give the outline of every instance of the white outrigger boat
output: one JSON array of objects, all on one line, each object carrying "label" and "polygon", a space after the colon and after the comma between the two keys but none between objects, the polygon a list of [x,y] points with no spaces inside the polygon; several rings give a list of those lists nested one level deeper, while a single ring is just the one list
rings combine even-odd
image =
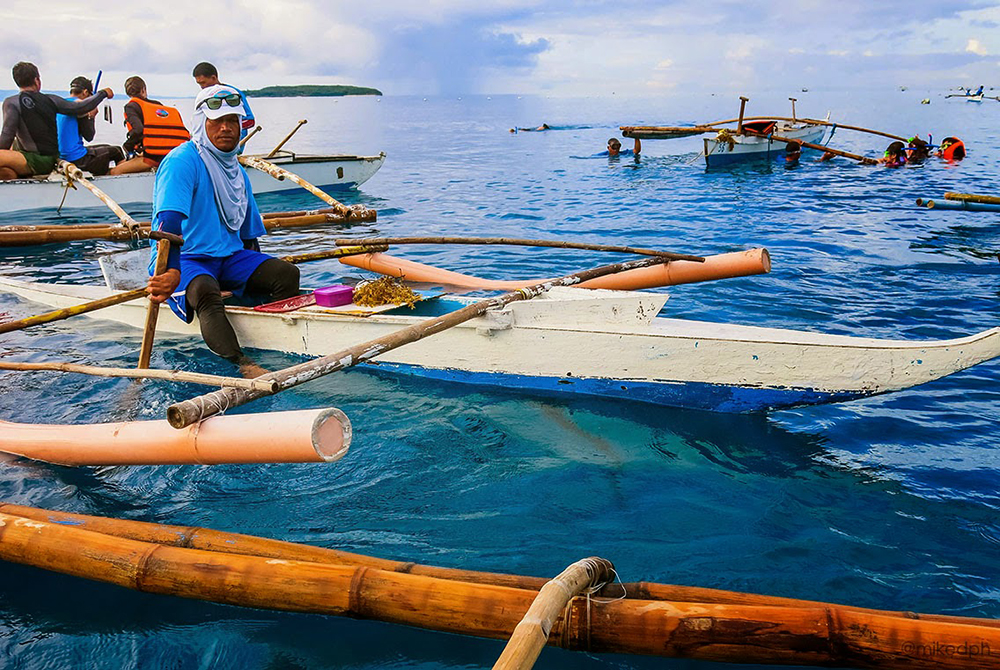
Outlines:
[{"label": "white outrigger boat", "polygon": [[[267,161],[295,173],[320,188],[355,188],[369,179],[379,170],[385,159],[385,153],[373,156],[339,155],[304,155],[281,150]],[[35,209],[63,209],[93,208],[100,205],[87,190],[68,187],[66,176],[59,172],[53,172],[49,176],[0,182],[0,214]],[[121,205],[151,203],[155,173],[150,172],[126,175],[93,177],[86,173],[90,181]],[[257,170],[248,170],[254,193],[259,194],[301,188],[291,180],[279,181]]]},{"label": "white outrigger boat", "polygon": [[[887,340],[656,317],[668,298],[663,294],[559,288],[535,300],[517,303],[379,356],[375,368],[436,379],[541,392],[586,394],[713,411],[746,412],[847,400],[910,388],[1000,356],[1000,328],[965,337],[933,341]],[[270,313],[239,306],[226,307],[242,345],[309,356],[327,355],[414,324],[433,315],[468,304],[469,300],[448,297],[423,301],[414,312],[408,308],[306,307],[289,313]],[[0,291],[59,309],[110,295],[105,287],[24,282],[0,278]],[[147,301],[134,301],[87,314],[142,330]],[[200,337],[197,324],[186,324],[163,307],[156,333]]]},{"label": "white outrigger boat", "polygon": [[[805,122],[792,122],[763,120],[743,122],[741,127],[746,131],[759,134],[742,134],[722,129],[715,138],[704,138],[704,156],[708,167],[713,168],[751,159],[774,159],[784,154],[786,138],[814,144],[821,144],[826,132],[826,127]],[[783,138],[780,142],[772,139],[771,134]]]}]

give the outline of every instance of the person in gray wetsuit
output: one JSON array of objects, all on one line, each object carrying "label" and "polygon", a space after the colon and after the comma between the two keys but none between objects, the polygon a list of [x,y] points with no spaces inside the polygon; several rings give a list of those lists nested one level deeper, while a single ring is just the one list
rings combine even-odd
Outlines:
[{"label": "person in gray wetsuit", "polygon": [[[113,91],[108,87],[83,100],[69,101],[58,95],[41,93],[41,82],[38,68],[30,62],[19,62],[12,69],[13,79],[20,89],[18,93],[5,99],[2,106],[3,122],[0,132],[0,180],[9,180],[41,174],[47,174],[54,169],[59,157],[58,135],[56,118],[59,113],[74,116],[84,114],[96,108],[103,100],[113,98]],[[12,149],[15,138],[19,144],[19,149]]]}]

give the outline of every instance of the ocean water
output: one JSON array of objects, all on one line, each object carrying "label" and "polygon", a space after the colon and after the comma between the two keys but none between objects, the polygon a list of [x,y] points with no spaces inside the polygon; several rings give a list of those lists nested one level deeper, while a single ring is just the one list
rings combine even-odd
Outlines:
[{"label": "ocean water", "polygon": [[[443,566],[553,576],[579,558],[597,554],[614,562],[621,578],[711,587],[898,610],[1000,618],[999,455],[1000,365],[994,361],[912,390],[846,403],[750,415],[724,415],[597,399],[552,398],[348,370],[241,409],[255,411],[337,406],[352,418],[355,431],[351,452],[336,464],[69,468],[13,459],[0,468],[0,500],[68,511],[222,529]],[[264,99],[253,102],[263,130],[252,142],[257,151],[269,150],[302,117],[309,120],[288,146],[301,152],[387,153],[384,168],[359,190],[338,195],[379,210],[379,222],[341,229],[282,232],[265,239],[264,250],[283,254],[318,250],[343,235],[495,235],[586,240],[710,254],[766,245],[774,261],[771,275],[673,287],[664,315],[885,338],[948,338],[997,326],[1000,232],[996,214],[918,210],[916,197],[940,198],[945,190],[998,193],[1000,103],[945,100],[941,91],[764,92],[753,95],[747,114],[787,114],[792,94],[799,114],[906,134],[959,135],[970,148],[966,161],[890,169],[859,166],[847,160],[819,163],[807,152],[798,167],[763,162],[709,171],[697,154],[701,140],[645,141],[641,160],[594,158],[620,125],[683,124],[737,116],[737,94],[630,99],[614,96],[570,100],[535,97]],[[144,594],[2,562],[0,569],[0,663],[4,668],[490,668],[503,644],[364,621],[251,610]],[[201,392],[194,386],[149,382],[135,395],[131,382],[49,373],[1,373],[0,419],[22,422],[76,423],[162,418],[169,403]],[[131,366],[138,347],[138,333],[103,321],[78,318],[2,337],[0,355],[11,360],[53,360]],[[513,248],[413,247],[393,252],[461,272],[498,278],[553,275],[608,262],[596,253]],[[96,257],[123,245],[82,242],[67,246],[0,250],[0,275],[48,281],[99,282]],[[711,663],[546,650],[538,668],[720,668]],[[233,370],[194,339],[158,340],[152,364],[225,375]],[[839,129],[830,146],[877,157],[889,141]],[[303,284],[329,283],[345,274],[336,260],[303,266]],[[261,197],[266,211],[314,207],[313,197],[303,193]],[[0,294],[0,315],[19,318],[39,307]],[[2,224],[52,221],[52,212],[2,216]],[[257,351],[267,368],[297,363],[296,357]],[[99,140],[121,140],[118,127],[100,124]],[[555,129],[541,133],[508,133],[545,122]],[[99,210],[60,220],[108,220]]]}]

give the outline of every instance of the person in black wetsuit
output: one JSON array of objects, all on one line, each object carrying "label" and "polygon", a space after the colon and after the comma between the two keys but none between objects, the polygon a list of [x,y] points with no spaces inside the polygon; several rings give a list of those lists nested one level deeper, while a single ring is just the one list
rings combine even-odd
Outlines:
[{"label": "person in black wetsuit", "polygon": [[[0,130],[0,180],[10,180],[40,174],[47,174],[53,170],[59,157],[59,149],[56,116],[60,113],[75,116],[84,114],[97,107],[103,100],[113,98],[113,93],[110,88],[106,88],[83,100],[69,101],[57,95],[41,93],[41,82],[38,68],[30,62],[19,62],[12,69],[13,79],[20,89],[18,93],[5,99],[2,106],[3,124]],[[19,150],[12,149],[15,138],[19,143]]]}]

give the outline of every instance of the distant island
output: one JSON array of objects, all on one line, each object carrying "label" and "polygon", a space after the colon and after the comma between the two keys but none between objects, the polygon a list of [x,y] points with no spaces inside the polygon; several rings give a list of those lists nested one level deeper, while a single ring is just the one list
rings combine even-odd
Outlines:
[{"label": "distant island", "polygon": [[382,92],[373,88],[344,85],[297,85],[295,86],[270,86],[255,90],[245,90],[246,94],[251,97],[326,97],[356,95],[370,95],[383,96]]}]

